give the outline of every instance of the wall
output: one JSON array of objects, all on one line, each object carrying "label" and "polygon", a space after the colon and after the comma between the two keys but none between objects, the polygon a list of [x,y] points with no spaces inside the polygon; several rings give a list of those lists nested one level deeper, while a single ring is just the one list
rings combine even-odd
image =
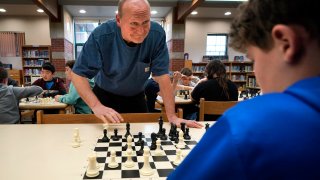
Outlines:
[{"label": "wall", "polygon": [[[186,21],[186,29],[185,44],[185,48],[184,48],[186,53],[189,53],[189,59],[190,59],[194,62],[201,62],[202,60],[203,55],[205,55],[206,47],[206,40],[207,34],[214,33],[229,33],[231,22],[231,20],[225,19],[204,19],[192,18],[188,18]],[[232,48],[228,47],[228,50],[229,60],[233,60],[234,56],[237,55],[241,55],[245,56],[245,55],[232,49]]]},{"label": "wall", "polygon": [[[49,18],[46,16],[35,16],[37,17],[31,16],[0,16],[0,31],[6,31],[25,32],[25,35],[26,45],[51,45],[51,42],[49,30]],[[21,57],[1,57],[0,60],[4,63],[12,64],[14,69],[22,69],[22,66]]]}]

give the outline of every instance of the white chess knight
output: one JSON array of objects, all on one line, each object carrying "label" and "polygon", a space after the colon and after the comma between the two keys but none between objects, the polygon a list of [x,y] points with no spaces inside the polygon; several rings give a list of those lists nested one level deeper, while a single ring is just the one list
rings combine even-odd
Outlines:
[{"label": "white chess knight", "polygon": [[96,156],[93,152],[91,155],[89,155],[88,159],[89,163],[88,168],[86,174],[87,177],[95,177],[99,175],[99,170],[97,168],[96,160]]},{"label": "white chess knight", "polygon": [[178,166],[181,162],[182,161],[181,154],[181,149],[177,149],[176,152],[176,157],[174,161],[173,162],[174,165]]},{"label": "white chess knight", "polygon": [[134,163],[132,159],[132,150],[127,150],[127,159],[125,163],[124,164],[125,167],[130,168],[134,166]]},{"label": "white chess knight", "polygon": [[149,160],[150,152],[151,151],[147,148],[144,148],[144,152],[143,156],[144,158],[144,162],[143,166],[140,170],[140,174],[146,176],[150,176],[154,174],[154,170],[151,168]]},{"label": "white chess knight", "polygon": [[160,156],[164,155],[164,151],[163,150],[162,151],[160,146],[161,144],[161,140],[158,139],[156,142],[157,149],[156,147],[155,154],[156,156]]},{"label": "white chess knight", "polygon": [[179,143],[177,144],[177,148],[183,149],[184,147],[185,149],[185,144],[183,136],[183,132],[181,129],[179,132]]},{"label": "white chess knight", "polygon": [[116,152],[113,150],[112,149],[110,156],[110,162],[108,163],[108,167],[111,168],[116,168],[120,165],[116,162]]},{"label": "white chess knight", "polygon": [[130,151],[132,152],[133,151],[132,146],[132,137],[130,134],[127,138],[127,149],[125,153],[125,155],[127,155],[129,150]]}]

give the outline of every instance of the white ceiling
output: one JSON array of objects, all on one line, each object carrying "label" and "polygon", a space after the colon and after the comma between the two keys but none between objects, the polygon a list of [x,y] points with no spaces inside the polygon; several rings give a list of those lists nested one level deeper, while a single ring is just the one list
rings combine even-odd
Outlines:
[{"label": "white ceiling", "polygon": [[[96,17],[100,18],[102,17],[107,18],[114,17],[117,9],[117,4],[118,0],[59,0],[59,4],[61,4],[72,16],[77,17]],[[197,8],[198,14],[194,16],[190,15],[187,17],[192,18],[233,18],[236,7],[239,3],[234,1],[232,2],[212,0],[207,0],[202,6]],[[8,15],[15,15],[19,16],[23,15],[30,16],[46,16],[46,14],[37,12],[38,7],[33,4],[31,0],[0,0],[0,8],[4,8],[8,11],[5,13],[0,13],[0,17]],[[158,12],[156,15],[152,15],[152,18],[163,18],[177,5],[178,1],[192,1],[190,0],[149,0],[152,10],[156,10]],[[223,14],[227,11],[232,11],[232,16],[226,16]],[[85,14],[80,14],[79,11],[81,9],[85,9],[87,13]]]}]

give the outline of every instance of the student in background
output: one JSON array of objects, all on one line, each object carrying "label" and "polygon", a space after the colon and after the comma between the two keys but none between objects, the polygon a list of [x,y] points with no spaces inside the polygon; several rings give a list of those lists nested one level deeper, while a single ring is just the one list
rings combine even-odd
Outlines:
[{"label": "student in background", "polygon": [[[222,62],[217,60],[213,60],[208,63],[205,69],[206,78],[202,80],[201,81],[193,90],[191,94],[191,99],[197,104],[199,104],[200,100],[200,98],[205,98],[205,100],[210,101],[237,101],[238,99],[238,91],[237,87],[232,81],[228,79],[226,71],[225,66]],[[209,115],[205,115],[205,119],[206,121],[211,120],[215,120],[220,116]],[[198,107],[197,109],[197,113],[199,111]]]},{"label": "student in background", "polygon": [[9,86],[7,85],[8,79],[8,74],[7,70],[2,67],[0,67],[0,124],[15,124],[19,123],[20,117],[19,107],[18,105],[20,100],[27,97],[34,96],[38,95],[42,93],[42,88],[38,86],[18,87]]},{"label": "student in background", "polygon": [[43,97],[53,97],[56,95],[62,95],[66,94],[66,89],[64,83],[64,82],[61,78],[57,77],[54,77],[55,69],[55,68],[51,63],[47,62],[43,64],[41,72],[41,78],[35,81],[32,85],[36,85],[40,86],[44,90]]},{"label": "student in background", "polygon": [[319,141],[320,133],[320,40],[319,2],[310,0],[250,0],[239,7],[240,11],[232,22],[230,35],[231,47],[237,50],[246,51],[248,58],[253,60],[256,79],[262,89],[263,95],[239,103],[224,114],[204,135],[201,140],[169,177],[167,179],[268,179],[320,179],[319,165],[320,161],[320,145]]},{"label": "student in background", "polygon": [[177,71],[173,73],[173,86],[175,90],[192,90],[196,85],[199,80],[200,79],[194,76],[193,75],[192,70],[188,68],[182,68],[180,72]]},{"label": "student in background", "polygon": [[[7,85],[10,86],[11,85],[17,87],[18,86],[18,82],[9,77],[8,76],[8,81]],[[0,67],[4,67],[2,62],[0,60]]]},{"label": "student in background", "polygon": [[[68,94],[62,95],[57,95],[54,97],[57,102],[60,102],[72,105],[75,109],[75,113],[78,114],[92,114],[92,112],[90,108],[87,105],[81,98],[77,92],[72,82],[70,82]],[[66,78],[71,81],[71,72],[75,62],[75,60],[69,60],[71,61],[67,61],[65,69]],[[91,87],[92,89],[94,85],[94,80],[92,79],[88,79],[88,80]]]}]

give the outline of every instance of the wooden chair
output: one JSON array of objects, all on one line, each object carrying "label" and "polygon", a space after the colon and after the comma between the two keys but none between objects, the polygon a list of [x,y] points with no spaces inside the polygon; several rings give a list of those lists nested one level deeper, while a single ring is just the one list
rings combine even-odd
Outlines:
[{"label": "wooden chair", "polygon": [[[40,111],[37,111],[37,124],[72,124],[93,123],[103,123],[103,121],[98,118],[93,114],[44,114],[42,110],[38,110]],[[164,120],[164,121],[168,121],[166,115],[161,113],[121,113],[122,117],[123,117],[125,122],[135,123],[152,122],[157,122],[160,116],[162,116]],[[182,109],[178,109],[177,116],[181,118],[183,117],[183,114]]]},{"label": "wooden chair", "polygon": [[202,97],[200,100],[200,106],[199,121],[204,121],[204,116],[205,114],[218,115],[222,115],[225,111],[238,103],[238,101],[205,101],[204,97],[203,99]]}]

